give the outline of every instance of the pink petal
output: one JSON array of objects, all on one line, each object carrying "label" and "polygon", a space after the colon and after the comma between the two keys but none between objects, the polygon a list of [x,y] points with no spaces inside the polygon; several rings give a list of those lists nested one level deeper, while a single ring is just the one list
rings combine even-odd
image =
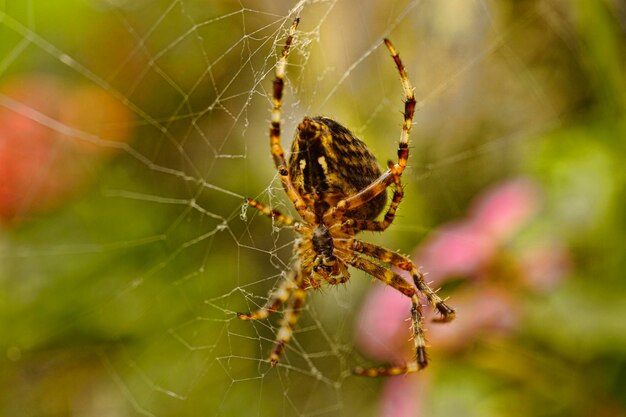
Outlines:
[{"label": "pink petal", "polygon": [[403,362],[410,347],[407,341],[410,337],[410,324],[407,320],[410,315],[411,304],[410,299],[394,289],[378,283],[370,292],[364,302],[359,313],[356,329],[356,342],[366,354],[378,360],[388,362]]},{"label": "pink petal", "polygon": [[528,179],[518,178],[496,186],[481,196],[473,205],[470,211],[475,223],[481,227],[484,232],[490,235],[499,242],[506,241],[525,223],[537,212],[540,202],[540,189],[535,183]]},{"label": "pink petal", "polygon": [[428,279],[436,284],[443,282],[448,276],[471,275],[494,254],[496,248],[490,236],[485,234],[474,222],[459,222],[445,225],[440,228],[426,240],[418,252],[416,261],[428,275]]},{"label": "pink petal", "polygon": [[527,284],[534,289],[542,292],[546,292],[553,289],[558,286],[572,268],[570,256],[564,247],[558,242],[549,242],[536,244],[520,254],[520,258],[521,268],[523,272],[522,277]]},{"label": "pink petal", "polygon": [[382,391],[379,416],[384,417],[417,417],[423,414],[422,405],[427,392],[428,380],[424,373],[419,373],[389,378],[386,382]]},{"label": "pink petal", "polygon": [[[438,349],[450,351],[461,349],[488,332],[491,337],[495,333],[508,333],[517,326],[519,315],[517,304],[512,296],[508,291],[493,285],[481,285],[455,293],[452,303],[457,312],[457,317],[453,322],[443,324],[435,323],[429,326],[429,342]],[[435,312],[426,317],[435,318]]]}]

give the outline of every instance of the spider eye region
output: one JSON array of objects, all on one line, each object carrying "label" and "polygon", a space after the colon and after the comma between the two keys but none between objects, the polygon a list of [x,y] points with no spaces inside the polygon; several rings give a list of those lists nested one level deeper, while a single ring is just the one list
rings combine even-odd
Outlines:
[{"label": "spider eye region", "polygon": [[[306,203],[321,218],[326,210],[333,206],[342,199],[354,195],[377,179],[381,174],[381,169],[375,157],[363,142],[342,125],[327,117],[305,117],[298,126],[295,137],[292,143],[289,161],[289,173],[295,187]],[[374,219],[384,208],[386,201],[386,193],[381,193],[372,200],[350,213],[350,217],[361,219]]]}]

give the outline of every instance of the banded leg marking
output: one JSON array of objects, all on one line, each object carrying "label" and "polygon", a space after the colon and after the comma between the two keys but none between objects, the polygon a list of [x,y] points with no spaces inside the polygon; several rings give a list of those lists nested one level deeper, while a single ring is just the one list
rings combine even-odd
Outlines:
[{"label": "banded leg marking", "polygon": [[246,313],[237,313],[238,318],[245,321],[263,319],[267,317],[272,313],[277,312],[284,303],[288,300],[295,288],[297,288],[296,284],[292,281],[292,277],[287,277],[281,284],[271,295],[264,306],[254,312]]},{"label": "banded leg marking", "polygon": [[405,97],[403,120],[403,126],[398,147],[398,162],[367,187],[356,194],[338,202],[332,212],[335,217],[340,217],[345,212],[356,208],[366,203],[380,194],[394,181],[398,181],[404,170],[407,164],[409,153],[409,140],[412,127],[416,104],[413,88],[410,82],[405,68],[396,50],[388,39],[383,40],[395,63],[400,75],[403,90]]},{"label": "banded leg marking", "polygon": [[293,291],[284,313],[284,317],[278,332],[274,348],[270,355],[269,359],[271,366],[275,366],[278,362],[284,351],[285,347],[292,337],[295,326],[299,318],[302,307],[306,298],[306,294],[305,290],[298,288]]},{"label": "banded leg marking", "polygon": [[[386,230],[391,225],[394,220],[397,209],[402,200],[404,193],[400,179],[400,175],[397,174],[393,176],[395,188],[391,203],[382,221],[370,220],[354,220],[353,223],[355,229],[362,231],[378,231],[380,232]],[[393,173],[394,165],[390,160],[388,163],[390,171]]]},{"label": "banded leg marking", "polygon": [[292,183],[286,163],[284,150],[281,144],[281,115],[282,99],[285,82],[285,78],[288,54],[293,40],[293,37],[299,22],[299,18],[296,18],[290,28],[289,33],[284,45],[281,56],[276,65],[275,74],[275,78],[273,82],[273,107],[271,115],[271,123],[269,132],[271,153],[276,167],[278,171],[283,188],[294,205],[299,214],[306,222],[311,223],[315,222],[315,215],[307,208],[306,204]]},{"label": "banded leg marking", "polygon": [[280,211],[271,209],[267,206],[255,200],[246,197],[247,204],[261,212],[263,215],[267,216],[284,225],[289,226],[297,225],[298,222],[291,217],[287,215],[281,213]]},{"label": "banded leg marking", "polygon": [[403,366],[391,366],[372,368],[366,368],[358,367],[353,370],[356,375],[371,376],[389,376],[402,374],[417,371],[427,366],[428,360],[426,353],[426,340],[424,332],[422,309],[422,305],[415,288],[395,273],[361,257],[356,256],[349,263],[353,266],[364,271],[399,291],[410,298],[412,303],[411,314],[413,339],[414,341],[416,360]]},{"label": "banded leg marking", "polygon": [[427,299],[430,304],[441,314],[441,317],[435,321],[448,322],[454,319],[455,315],[455,310],[446,304],[426,282],[423,274],[408,257],[399,254],[382,247],[366,242],[355,240],[352,247],[355,251],[372,257],[395,266],[410,273],[417,288]]}]

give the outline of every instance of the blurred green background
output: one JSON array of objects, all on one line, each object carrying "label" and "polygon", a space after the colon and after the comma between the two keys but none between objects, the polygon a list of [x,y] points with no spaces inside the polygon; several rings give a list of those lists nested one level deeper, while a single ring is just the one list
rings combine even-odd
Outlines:
[{"label": "blurred green background", "polygon": [[[626,215],[626,178],[622,164],[626,154],[626,5],[618,0],[353,1],[85,0],[0,1],[0,416],[222,416],[258,415],[605,416],[626,415]],[[410,254],[439,226],[464,218],[475,197],[510,178],[527,178],[539,187],[543,199],[538,213],[491,258],[487,280],[506,290],[520,319],[505,333],[484,330],[453,350],[431,346],[433,365],[416,377],[429,383],[418,407],[403,413],[383,407],[388,380],[351,377],[352,366],[377,362],[361,352],[353,338],[360,304],[372,286],[370,278],[356,272],[346,288],[328,288],[311,296],[284,362],[273,370],[265,363],[280,317],[257,323],[238,322],[234,313],[258,307],[289,265],[294,234],[242,206],[244,196],[257,198],[281,210],[294,213],[275,176],[268,145],[269,96],[277,47],[297,14],[303,19],[290,58],[284,108],[283,146],[287,147],[303,115],[329,115],[364,139],[382,164],[394,157],[402,120],[402,95],[397,73],[380,40],[390,36],[402,57],[419,102],[413,129],[410,168],[403,177],[408,192],[393,226],[383,234],[371,234],[362,238]],[[511,270],[520,249],[547,240],[559,242],[566,260],[555,283],[538,291],[513,280]],[[454,305],[455,294],[479,284],[461,275],[442,289]]]}]

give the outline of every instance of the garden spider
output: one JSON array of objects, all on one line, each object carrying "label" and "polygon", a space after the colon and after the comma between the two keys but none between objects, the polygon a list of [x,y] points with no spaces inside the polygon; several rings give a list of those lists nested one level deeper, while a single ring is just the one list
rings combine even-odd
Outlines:
[{"label": "garden spider", "polygon": [[[292,335],[309,289],[318,289],[324,281],[331,285],[345,283],[349,278],[348,265],[362,270],[409,297],[412,302],[411,314],[413,338],[416,351],[416,360],[403,366],[392,366],[368,369],[356,368],[354,373],[367,376],[394,375],[417,371],[427,366],[427,360],[420,292],[441,315],[438,321],[451,321],[456,313],[425,283],[424,276],[409,258],[375,245],[355,239],[359,231],[384,231],[394,220],[396,210],[403,197],[403,190],[400,179],[409,155],[408,144],[416,102],[404,67],[390,40],[383,40],[399,71],[405,96],[404,121],[399,144],[397,163],[388,162],[388,170],[382,173],[376,160],[364,143],[337,122],[325,117],[304,118],[297,128],[288,166],[281,143],[281,107],[288,53],[299,19],[295,19],[290,29],[280,58],[277,63],[273,88],[273,108],[271,117],[270,138],[271,152],[283,187],[301,218],[301,222],[248,198],[247,203],[281,224],[291,226],[301,235],[293,247],[297,259],[290,273],[273,293],[262,308],[252,313],[237,313],[241,320],[264,319],[285,304],[284,315],[269,362],[275,366]],[[382,221],[376,219],[386,205],[386,190],[392,183],[395,187],[391,203]],[[415,287],[391,270],[392,265],[408,272],[413,276]]]}]

